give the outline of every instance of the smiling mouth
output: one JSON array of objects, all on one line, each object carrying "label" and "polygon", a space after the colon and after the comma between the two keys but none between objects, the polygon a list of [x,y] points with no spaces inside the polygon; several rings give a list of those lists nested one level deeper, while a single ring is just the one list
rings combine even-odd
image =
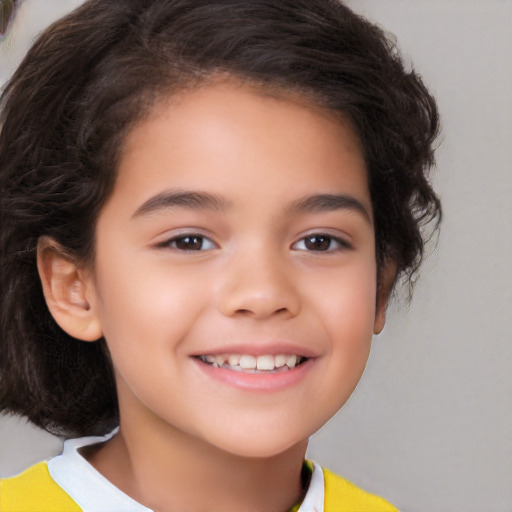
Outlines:
[{"label": "smiling mouth", "polygon": [[251,373],[264,373],[288,371],[304,363],[308,358],[292,354],[264,355],[257,356],[242,354],[220,354],[218,355],[203,355],[197,356],[202,362],[217,368],[222,368],[240,372]]}]

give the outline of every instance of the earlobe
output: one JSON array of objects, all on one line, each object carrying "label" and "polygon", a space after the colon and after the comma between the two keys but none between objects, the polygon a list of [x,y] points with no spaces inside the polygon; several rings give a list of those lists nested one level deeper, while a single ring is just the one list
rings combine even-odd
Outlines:
[{"label": "earlobe", "polygon": [[46,302],[51,314],[60,327],[72,337],[86,341],[95,341],[102,337],[102,331],[97,312],[94,294],[94,288],[90,276],[84,271],[80,269],[74,261],[59,244],[52,239],[43,236],[38,242],[37,259],[38,270]]},{"label": "earlobe", "polygon": [[386,313],[390,295],[396,278],[397,270],[396,264],[393,262],[387,262],[379,272],[378,288],[377,293],[375,318],[374,327],[374,334],[379,334],[384,328],[386,320]]}]

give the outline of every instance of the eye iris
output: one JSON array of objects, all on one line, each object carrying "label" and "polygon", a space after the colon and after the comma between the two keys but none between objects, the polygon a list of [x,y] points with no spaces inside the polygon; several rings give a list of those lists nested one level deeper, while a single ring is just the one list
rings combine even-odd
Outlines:
[{"label": "eye iris", "polygon": [[310,236],[305,239],[305,245],[308,250],[319,251],[325,251],[329,249],[331,241],[330,237],[314,235],[316,236]]},{"label": "eye iris", "polygon": [[176,248],[183,250],[201,250],[203,243],[202,237],[196,236],[186,236],[176,240]]}]

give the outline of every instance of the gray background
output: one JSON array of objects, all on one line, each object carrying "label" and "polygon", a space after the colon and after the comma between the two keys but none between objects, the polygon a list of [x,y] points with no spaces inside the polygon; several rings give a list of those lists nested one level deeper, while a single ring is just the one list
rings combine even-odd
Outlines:
[{"label": "gray background", "polygon": [[[510,326],[512,303],[512,171],[512,0],[350,0],[350,6],[395,34],[404,53],[408,55],[438,98],[444,126],[435,183],[444,203],[445,219],[439,243],[427,261],[410,308],[403,299],[392,305],[384,332],[374,340],[373,352],[361,384],[342,411],[311,440],[310,456],[367,489],[383,495],[405,512],[512,512],[512,338]],[[11,418],[0,418],[0,476],[7,476],[59,451],[61,441]],[[0,43],[0,81],[6,78],[28,38],[55,17],[81,0],[25,0],[10,36]]]}]

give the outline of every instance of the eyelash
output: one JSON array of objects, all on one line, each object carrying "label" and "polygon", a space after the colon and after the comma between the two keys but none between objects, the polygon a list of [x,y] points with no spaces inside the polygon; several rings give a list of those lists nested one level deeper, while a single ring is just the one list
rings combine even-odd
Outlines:
[{"label": "eyelash", "polygon": [[[328,234],[320,233],[316,233],[305,236],[290,246],[295,250],[309,252],[332,252],[342,250],[353,249],[352,245],[345,240]],[[187,233],[179,236],[174,237],[157,245],[160,248],[168,248],[186,252],[196,252],[215,249],[217,246],[211,239],[203,235],[191,233]],[[308,242],[318,246],[315,248],[307,247]],[[188,247],[180,247],[180,243],[188,244]],[[203,247],[206,243],[207,247]]]}]

